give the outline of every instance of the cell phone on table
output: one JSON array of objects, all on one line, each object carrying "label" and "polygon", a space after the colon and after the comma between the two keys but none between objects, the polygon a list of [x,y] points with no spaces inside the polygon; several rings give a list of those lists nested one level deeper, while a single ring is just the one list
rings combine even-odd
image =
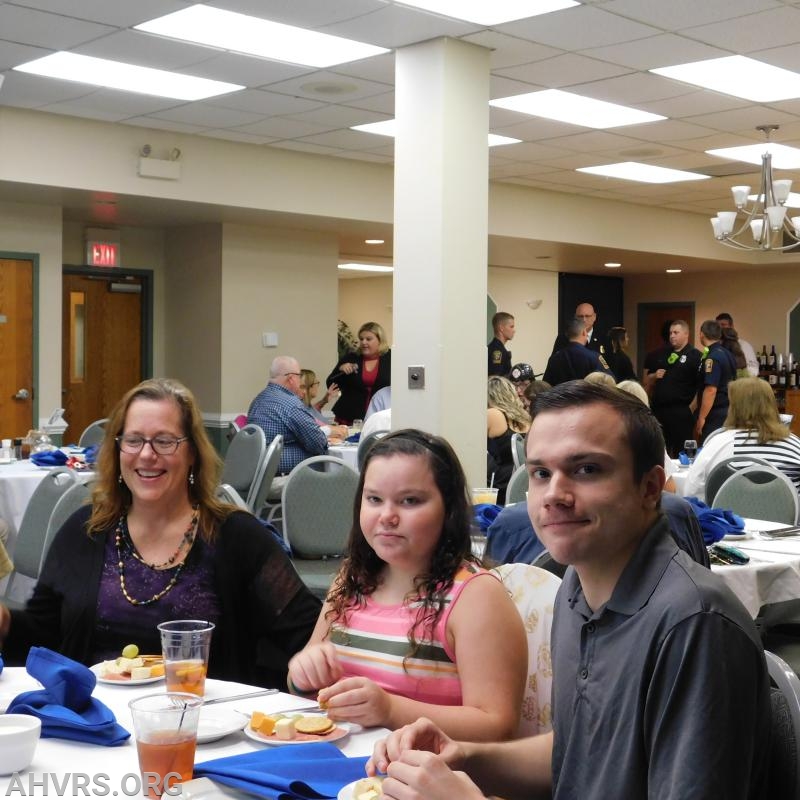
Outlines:
[{"label": "cell phone on table", "polygon": [[750,559],[748,555],[738,548],[726,544],[716,543],[708,548],[710,555],[716,556],[723,564],[740,565],[747,564]]}]

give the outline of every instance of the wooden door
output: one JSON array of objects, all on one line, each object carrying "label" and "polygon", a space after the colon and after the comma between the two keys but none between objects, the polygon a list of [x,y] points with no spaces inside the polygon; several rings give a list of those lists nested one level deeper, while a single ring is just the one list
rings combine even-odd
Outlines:
[{"label": "wooden door", "polygon": [[22,438],[34,426],[33,421],[33,263],[29,260],[0,259],[0,438]]},{"label": "wooden door", "polygon": [[695,317],[694,302],[685,302],[657,303],[640,303],[637,310],[638,324],[637,351],[638,372],[641,376],[644,360],[646,354],[664,345],[662,332],[668,322],[676,320],[684,320],[689,325],[690,335],[690,342],[696,344]]},{"label": "wooden door", "polygon": [[71,274],[64,274],[63,282],[62,387],[67,428],[63,442],[77,442],[84,428],[94,420],[106,417],[123,394],[142,379],[142,279],[115,275],[110,278]]}]

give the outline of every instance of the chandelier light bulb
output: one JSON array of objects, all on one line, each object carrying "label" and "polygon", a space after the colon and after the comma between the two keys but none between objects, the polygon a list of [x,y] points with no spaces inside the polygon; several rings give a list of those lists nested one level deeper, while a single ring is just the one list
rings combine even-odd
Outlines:
[{"label": "chandelier light bulb", "polygon": [[733,195],[734,202],[737,207],[741,209],[746,205],[748,197],[750,193],[751,187],[742,185],[743,186],[734,186],[730,188]]},{"label": "chandelier light bulb", "polygon": [[717,216],[720,222],[721,231],[724,236],[730,235],[732,233],[737,215],[738,212],[720,211]]},{"label": "chandelier light bulb", "polygon": [[782,226],[786,212],[786,208],[783,206],[770,206],[765,209],[768,217],[771,230],[777,232]]},{"label": "chandelier light bulb", "polygon": [[791,222],[795,232],[796,236],[800,237],[800,216],[796,216],[791,218]]},{"label": "chandelier light bulb", "polygon": [[[711,217],[710,220],[715,238],[720,239],[723,237],[721,223],[718,217]],[[800,220],[800,218],[797,219]]]},{"label": "chandelier light bulb", "polygon": [[762,237],[764,220],[762,218],[753,219],[750,223],[750,226],[753,237],[756,242],[761,242]]},{"label": "chandelier light bulb", "polygon": [[792,181],[787,179],[777,180],[773,181],[773,192],[775,200],[778,204],[783,205],[788,198],[791,190]]}]

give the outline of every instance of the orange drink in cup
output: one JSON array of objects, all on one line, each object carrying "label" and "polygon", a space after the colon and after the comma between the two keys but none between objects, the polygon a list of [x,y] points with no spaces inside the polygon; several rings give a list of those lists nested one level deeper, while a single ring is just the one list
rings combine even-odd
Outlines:
[{"label": "orange drink in cup", "polygon": [[194,694],[169,692],[144,696],[131,701],[129,705],[132,715],[142,782],[142,791],[149,799],[158,798],[173,785],[192,779],[199,715],[203,700]]},{"label": "orange drink in cup", "polygon": [[202,697],[204,693],[206,675],[208,670],[211,637],[215,624],[201,620],[175,620],[159,624],[165,668],[166,686],[168,692],[188,692]]}]

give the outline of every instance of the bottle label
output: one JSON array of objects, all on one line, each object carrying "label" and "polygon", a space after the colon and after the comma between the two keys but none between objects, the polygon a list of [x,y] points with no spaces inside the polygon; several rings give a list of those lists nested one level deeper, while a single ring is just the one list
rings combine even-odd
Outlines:
[{"label": "bottle label", "polygon": [[769,355],[768,358],[768,366],[772,368],[775,364],[775,356],[773,355]]},{"label": "bottle label", "polygon": [[777,375],[773,373],[769,377],[769,381],[770,385],[774,386],[777,385]]}]

